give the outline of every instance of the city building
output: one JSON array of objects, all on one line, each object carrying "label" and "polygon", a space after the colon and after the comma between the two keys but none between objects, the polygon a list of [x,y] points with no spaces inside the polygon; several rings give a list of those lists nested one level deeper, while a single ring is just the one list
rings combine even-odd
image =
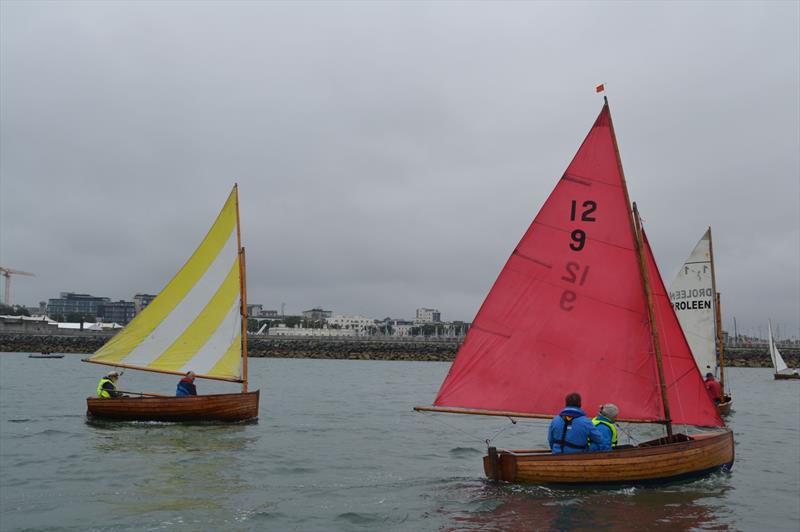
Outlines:
[{"label": "city building", "polygon": [[94,318],[98,316],[98,305],[111,301],[106,297],[97,297],[86,294],[80,294],[68,292],[60,292],[60,298],[50,298],[47,305],[47,312],[49,316],[54,318],[61,317],[65,317],[71,314],[79,314],[87,318]]},{"label": "city building", "polygon": [[411,336],[414,325],[414,321],[387,318],[377,324],[379,331],[388,331],[389,336],[402,337]]},{"label": "city building", "polygon": [[329,327],[333,327],[337,326],[341,329],[347,329],[363,331],[375,327],[375,320],[373,319],[360,316],[342,315],[338,315],[327,318],[326,321]]},{"label": "city building", "polygon": [[441,322],[441,316],[440,312],[436,309],[426,308],[418,308],[416,311],[416,316],[415,323],[437,323]]},{"label": "city building", "polygon": [[144,294],[136,294],[133,298],[134,310],[136,315],[137,315],[156,298],[156,295]]},{"label": "city building", "polygon": [[304,328],[299,326],[293,327],[288,327],[282,323],[277,326],[269,328],[267,332],[267,336],[281,336],[304,337],[318,337],[341,336],[356,336],[357,331],[352,329],[331,329],[326,327],[322,328]]},{"label": "city building", "polygon": [[332,311],[326,310],[321,309],[323,308],[314,308],[310,310],[303,311],[302,314],[305,319],[314,320],[325,320],[328,318],[332,317]]},{"label": "city building", "polygon": [[0,333],[18,333],[33,334],[38,333],[51,334],[58,329],[57,324],[49,321],[46,317],[42,316],[38,317],[16,316],[10,316],[2,315],[0,318]]},{"label": "city building", "polygon": [[136,314],[135,303],[128,301],[120,300],[116,302],[110,301],[99,304],[97,308],[97,318],[107,323],[115,323],[124,325],[130,322]]},{"label": "city building", "polygon": [[41,301],[37,307],[25,307],[28,312],[30,316],[35,317],[43,316],[47,316],[47,302]]},{"label": "city building", "polygon": [[247,307],[248,317],[255,319],[275,319],[279,318],[277,310],[263,310],[263,304],[248,304]]}]

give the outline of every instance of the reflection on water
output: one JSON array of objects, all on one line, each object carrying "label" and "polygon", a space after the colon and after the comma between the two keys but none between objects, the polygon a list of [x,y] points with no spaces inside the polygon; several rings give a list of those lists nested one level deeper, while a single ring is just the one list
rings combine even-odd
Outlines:
[{"label": "reflection on water", "polygon": [[95,448],[102,452],[138,452],[143,454],[174,453],[185,453],[203,451],[219,452],[243,450],[258,439],[254,436],[247,436],[245,427],[240,424],[189,424],[150,422],[114,422],[93,420],[86,423],[94,429],[92,436],[95,441]]},{"label": "reflection on water", "polygon": [[[252,359],[251,378],[262,390],[261,418],[257,424],[183,424],[85,421],[86,390],[95,390],[97,369],[65,357],[57,372],[37,374],[37,383],[49,393],[30,394],[30,377],[35,368],[26,356],[2,354],[0,358],[0,530],[35,530],[82,531],[93,528],[105,530],[263,530],[419,532],[437,530],[760,530],[798,532],[800,481],[800,386],[776,386],[769,370],[730,370],[737,412],[730,418],[736,441],[736,463],[732,473],[669,486],[621,489],[549,489],[544,487],[494,484],[483,479],[482,460],[487,436],[495,437],[500,448],[530,448],[545,444],[547,421],[509,425],[509,420],[469,416],[421,416],[410,411],[410,405],[428,402],[434,395],[450,366],[439,363]],[[174,380],[154,374],[131,375],[132,385],[154,391],[174,390]],[[626,427],[639,442],[651,438],[647,428]]]},{"label": "reflection on water", "polygon": [[95,449],[100,455],[109,454],[123,458],[129,464],[141,463],[145,471],[140,471],[138,480],[126,481],[126,488],[104,502],[117,506],[120,513],[131,516],[153,512],[181,512],[193,510],[212,511],[223,506],[225,497],[248,490],[250,486],[240,477],[242,453],[249,453],[257,438],[247,435],[247,426],[240,424],[194,424],[134,422],[111,422],[92,420],[86,424],[91,426]]},{"label": "reflection on water", "polygon": [[731,530],[730,526],[718,522],[716,514],[705,501],[710,498],[720,498],[728,489],[713,477],[705,481],[662,487],[602,489],[583,488],[563,489],[551,489],[541,486],[526,486],[494,483],[489,481],[462,486],[461,495],[470,499],[469,505],[446,516],[451,523],[444,530],[538,531],[543,530],[654,530],[685,531],[701,529],[706,530]]}]

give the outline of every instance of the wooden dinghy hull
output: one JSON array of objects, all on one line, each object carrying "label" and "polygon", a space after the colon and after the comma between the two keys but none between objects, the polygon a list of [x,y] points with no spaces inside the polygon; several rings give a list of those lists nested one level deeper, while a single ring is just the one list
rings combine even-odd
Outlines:
[{"label": "wooden dinghy hull", "polygon": [[774,380],[779,380],[800,379],[800,374],[796,373],[775,373],[774,376]]},{"label": "wooden dinghy hull", "polygon": [[257,418],[259,407],[259,390],[242,393],[173,397],[169,396],[149,397],[87,398],[87,417],[124,421],[165,421],[169,422],[200,421],[243,421]]},{"label": "wooden dinghy hull", "polygon": [[723,399],[723,401],[716,405],[718,412],[720,416],[725,416],[730,414],[732,405],[732,398],[726,395]]},{"label": "wooden dinghy hull", "polygon": [[[606,452],[591,452],[560,455],[552,455],[549,450],[525,451],[498,451],[491,447],[484,460],[484,469],[489,479],[523,483],[584,485],[589,484],[640,484],[666,482],[704,475],[723,468],[730,469],[734,460],[734,447],[732,431],[727,430],[719,433],[696,435],[674,443],[658,444],[663,439],[645,443],[637,447]],[[679,434],[672,439],[681,439]]]}]

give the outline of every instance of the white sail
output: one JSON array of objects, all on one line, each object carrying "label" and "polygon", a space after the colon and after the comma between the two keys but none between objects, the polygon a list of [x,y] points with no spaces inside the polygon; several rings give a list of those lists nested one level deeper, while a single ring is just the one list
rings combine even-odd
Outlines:
[{"label": "white sail", "polygon": [[716,374],[717,369],[715,315],[715,301],[711,253],[711,237],[709,228],[700,240],[678,273],[670,288],[670,298],[696,362],[702,373],[711,372]]},{"label": "white sail", "polygon": [[191,371],[203,377],[237,381],[242,378],[241,280],[238,224],[237,191],[235,186],[216,221],[203,241],[185,265],[150,304],[124,329],[90,357],[89,361],[116,366],[179,374]]},{"label": "white sail", "polygon": [[775,343],[772,332],[771,326],[771,322],[768,323],[769,345],[769,350],[773,365],[776,373],[781,373],[788,369],[787,365],[783,359]]}]

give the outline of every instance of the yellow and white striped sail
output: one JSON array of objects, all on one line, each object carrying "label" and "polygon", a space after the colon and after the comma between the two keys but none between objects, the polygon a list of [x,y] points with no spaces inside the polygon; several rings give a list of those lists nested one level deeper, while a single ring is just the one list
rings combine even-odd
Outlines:
[{"label": "yellow and white striped sail", "polygon": [[171,373],[182,373],[193,371],[198,375],[228,380],[240,380],[242,376],[240,255],[238,237],[237,190],[235,186],[217,219],[200,245],[183,267],[150,304],[116,336],[89,358],[92,362]]}]

